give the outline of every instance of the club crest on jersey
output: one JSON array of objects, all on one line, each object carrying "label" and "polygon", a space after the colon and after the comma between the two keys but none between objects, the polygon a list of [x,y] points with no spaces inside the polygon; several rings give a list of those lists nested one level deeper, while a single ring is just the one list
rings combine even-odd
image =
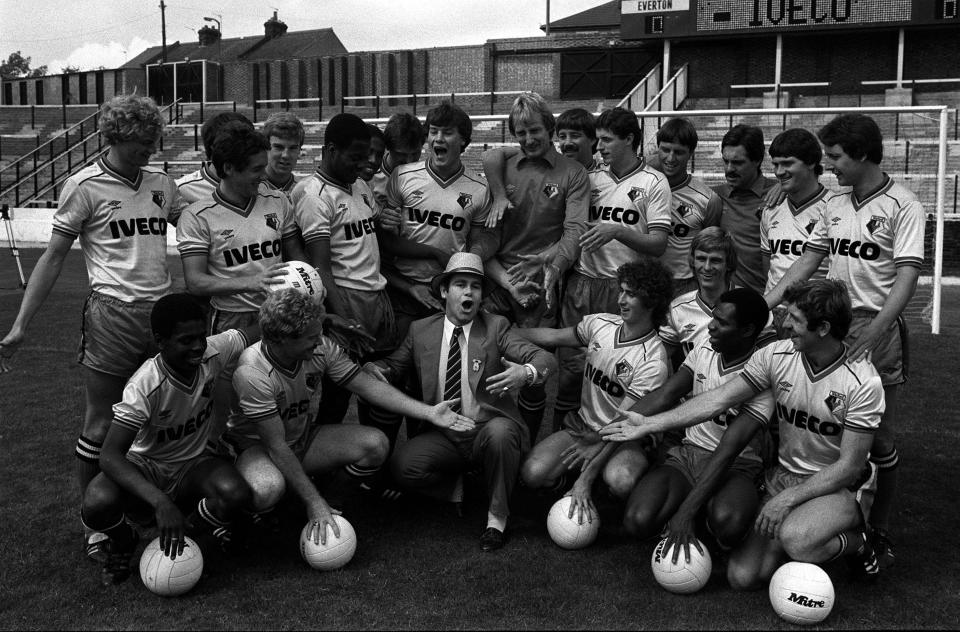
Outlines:
[{"label": "club crest on jersey", "polygon": [[472,194],[460,192],[457,202],[461,207],[461,208],[465,209],[472,204]]},{"label": "club crest on jersey", "polygon": [[615,365],[615,370],[617,378],[623,380],[627,379],[632,372],[633,368],[628,361],[622,360]]},{"label": "club crest on jersey", "polygon": [[875,234],[879,231],[885,229],[887,225],[887,217],[870,216],[872,217],[866,225],[866,228],[870,231],[871,235]]},{"label": "club crest on jersey", "polygon": [[158,207],[163,208],[165,201],[165,191],[161,190],[151,190],[152,198],[153,201]]},{"label": "club crest on jersey", "polygon": [[265,215],[265,221],[267,226],[273,230],[278,231],[280,226],[278,217],[276,213],[269,213]]},{"label": "club crest on jersey", "polygon": [[306,374],[306,386],[312,390],[315,390],[320,383],[323,375],[320,371]]},{"label": "club crest on jersey", "polygon": [[838,419],[842,419],[846,401],[845,394],[834,391],[831,391],[828,397],[824,401],[834,416]]},{"label": "club crest on jersey", "polygon": [[779,381],[777,386],[778,390],[785,392],[790,392],[793,385],[789,382],[785,380]]},{"label": "club crest on jersey", "polygon": [[677,214],[682,217],[685,217],[692,213],[692,209],[686,205],[680,204],[676,209]]},{"label": "club crest on jersey", "polygon": [[813,233],[812,232],[814,229],[816,225],[816,220],[814,219],[815,220],[811,220],[809,224],[805,227],[805,229],[808,234],[808,235]]},{"label": "club crest on jersey", "polygon": [[543,192],[547,197],[551,199],[555,198],[559,195],[560,191],[559,185],[552,183],[547,183],[544,187]]},{"label": "club crest on jersey", "polygon": [[639,201],[641,202],[646,199],[646,194],[645,190],[639,187],[631,187],[630,191],[628,192],[628,196],[632,203],[636,203]]},{"label": "club crest on jersey", "polygon": [[365,204],[372,209],[373,207],[371,203],[367,194],[365,193],[361,193],[361,196]]},{"label": "club crest on jersey", "polygon": [[205,398],[209,398],[212,392],[214,384],[214,380],[208,380],[204,385],[201,391],[201,396]]}]

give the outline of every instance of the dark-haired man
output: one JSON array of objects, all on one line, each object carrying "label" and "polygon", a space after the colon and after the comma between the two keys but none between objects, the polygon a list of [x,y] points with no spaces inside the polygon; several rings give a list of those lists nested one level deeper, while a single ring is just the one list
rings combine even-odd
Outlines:
[{"label": "dark-haired man", "polygon": [[206,162],[197,170],[181,177],[176,180],[179,193],[180,207],[177,211],[181,211],[190,204],[199,200],[208,199],[216,189],[220,177],[212,163],[212,147],[217,134],[222,127],[233,122],[239,122],[253,129],[253,124],[242,114],[235,112],[223,112],[207,119],[201,127],[201,136]]}]

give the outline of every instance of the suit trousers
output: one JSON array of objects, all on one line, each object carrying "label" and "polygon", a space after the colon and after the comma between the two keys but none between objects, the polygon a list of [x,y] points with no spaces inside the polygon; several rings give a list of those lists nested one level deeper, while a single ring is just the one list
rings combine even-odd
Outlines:
[{"label": "suit trousers", "polygon": [[505,417],[495,417],[477,425],[476,431],[455,440],[435,428],[416,436],[397,448],[391,461],[391,469],[396,481],[404,488],[446,501],[452,498],[459,475],[474,466],[481,466],[489,499],[489,511],[503,517],[509,516],[509,500],[518,478],[520,465],[524,455],[522,435],[517,423]]}]

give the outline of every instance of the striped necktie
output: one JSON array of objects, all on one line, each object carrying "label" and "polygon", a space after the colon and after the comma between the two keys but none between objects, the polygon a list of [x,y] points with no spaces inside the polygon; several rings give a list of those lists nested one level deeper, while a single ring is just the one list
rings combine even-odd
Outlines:
[{"label": "striped necktie", "polygon": [[[463,331],[462,327],[455,327],[450,341],[446,369],[446,373],[444,391],[444,400],[460,399],[461,395],[461,379],[462,375],[461,364],[461,348],[459,340]],[[458,402],[451,407],[454,412],[460,412],[462,408],[461,402]]]}]

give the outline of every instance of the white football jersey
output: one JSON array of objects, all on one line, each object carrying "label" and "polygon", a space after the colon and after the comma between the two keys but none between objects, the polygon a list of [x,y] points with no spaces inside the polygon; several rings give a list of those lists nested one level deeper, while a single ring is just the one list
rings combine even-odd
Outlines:
[{"label": "white football jersey", "polygon": [[258,440],[257,423],[278,414],[283,421],[287,444],[300,455],[307,446],[310,425],[317,415],[322,394],[322,377],[327,373],[336,384],[346,385],[360,372],[360,368],[339,345],[324,337],[314,350],[311,360],[299,363],[290,371],[276,364],[262,341],[249,346],[241,356],[233,378],[233,385],[239,399],[240,411],[232,411],[228,424],[228,434]]},{"label": "white football jersey", "polygon": [[351,185],[344,185],[333,181],[319,171],[297,184],[292,197],[295,205],[294,214],[295,221],[307,244],[328,237],[330,244],[331,271],[338,287],[369,291],[377,291],[385,288],[386,280],[380,273],[380,253],[375,224],[378,215],[372,192],[366,182],[360,179]]},{"label": "white football jersey", "polygon": [[[261,186],[257,196],[251,198],[246,208],[240,208],[223,199],[216,190],[209,200],[195,202],[185,209],[177,228],[178,249],[182,258],[202,256],[207,258],[207,271],[213,276],[224,279],[244,277],[255,277],[271,266],[282,261],[282,241],[297,235],[290,203],[284,194]],[[210,300],[212,306],[219,310],[231,312],[256,311],[267,295],[258,291],[212,296]]]},{"label": "white football jersey", "polygon": [[[762,253],[769,257],[770,262],[765,293],[769,293],[792,265],[801,255],[808,240],[822,217],[828,191],[821,185],[819,191],[807,201],[798,206],[787,197],[776,207],[764,209],[761,216],[760,229],[760,248]],[[816,279],[826,278],[830,257],[825,257],[811,278]]]},{"label": "white football jersey", "polygon": [[176,183],[180,196],[180,211],[197,201],[210,199],[219,184],[220,179],[211,162],[197,170],[178,178]]},{"label": "white football jersey", "polygon": [[674,345],[681,346],[684,355],[688,354],[696,345],[699,341],[706,338],[708,325],[712,318],[712,308],[700,299],[699,290],[692,290],[674,298],[671,302],[667,317],[667,323],[661,327],[659,333],[664,342]]},{"label": "white football jersey", "polygon": [[586,426],[597,430],[610,423],[622,406],[625,399],[640,400],[648,393],[662,385],[670,375],[670,362],[663,345],[655,330],[640,338],[624,341],[622,330],[623,320],[620,316],[612,314],[594,314],[585,316],[576,328],[576,335],[586,349],[581,405],[577,414]]},{"label": "white football jersey", "polygon": [[113,405],[113,424],[138,432],[129,451],[144,458],[163,463],[176,463],[188,461],[201,455],[204,451],[209,437],[213,392],[219,373],[239,357],[248,342],[239,330],[229,330],[207,338],[207,348],[192,382],[188,384],[180,381],[166,365],[159,354],[145,362],[126,383],[121,401]]},{"label": "white football jersey", "polygon": [[897,268],[903,266],[920,267],[923,261],[925,217],[921,204],[913,193],[887,177],[886,182],[863,201],[857,200],[852,192],[838,193],[828,196],[821,220],[811,237],[807,247],[828,255],[830,259],[828,278],[842,280],[847,284],[853,309],[861,308],[877,312],[883,307],[896,278]]},{"label": "white football jersey", "polygon": [[125,302],[156,300],[168,292],[172,284],[166,260],[168,221],[175,221],[178,194],[173,180],[159,168],[142,167],[133,181],[117,173],[102,158],[68,178],[64,184],[53,219],[52,231],[73,240],[78,237],[86,265],[91,289]]},{"label": "white football jersey", "polygon": [[292,194],[295,187],[298,182],[306,177],[292,172],[290,179],[282,186],[275,186],[265,175],[261,183],[261,188],[267,191],[272,191],[282,193],[292,205]]},{"label": "white football jersey", "polygon": [[[717,448],[729,422],[742,413],[748,414],[760,421],[765,432],[774,409],[774,401],[770,390],[763,390],[742,404],[732,407],[717,416],[685,429],[684,443],[688,443],[712,452]],[[693,378],[692,397],[718,387],[739,376],[749,358],[729,366],[725,365],[722,354],[714,350],[708,342],[700,342],[686,357],[681,369],[689,372]],[[741,458],[761,461],[761,456],[756,445],[757,441],[752,441],[740,454]]]},{"label": "white football jersey", "polygon": [[690,249],[694,238],[706,227],[719,225],[721,213],[720,205],[708,205],[709,200],[717,195],[703,181],[689,173],[684,181],[671,189],[671,226],[666,249],[660,260],[671,273],[674,279],[690,279],[693,275],[690,265]]},{"label": "white football jersey", "polygon": [[[591,189],[588,227],[599,224],[615,224],[641,234],[648,234],[655,231],[670,232],[671,195],[669,184],[661,173],[648,168],[642,161],[633,171],[618,179],[610,169],[593,169],[589,174]],[[611,240],[593,252],[582,251],[574,269],[592,278],[616,278],[619,265],[635,261],[641,256],[637,251],[616,239]]]},{"label": "white football jersey", "polygon": [[[471,226],[482,229],[485,224],[491,201],[487,183],[478,175],[465,172],[462,164],[459,171],[446,180],[441,179],[426,160],[396,167],[386,188],[387,204],[402,211],[401,236],[413,242],[430,246],[449,253],[465,251]],[[434,276],[444,271],[435,259],[420,259],[396,257],[394,261],[395,268],[407,279],[421,283],[430,283]]]},{"label": "white football jersey", "polygon": [[840,455],[841,440],[844,432],[875,433],[879,426],[885,405],[882,383],[873,365],[865,360],[853,361],[848,358],[845,350],[835,362],[819,371],[814,371],[803,354],[795,350],[790,340],[774,342],[756,351],[743,369],[742,376],[758,392],[772,389],[775,399],[779,433],[779,463],[789,471],[801,475],[811,475],[836,462]]}]

